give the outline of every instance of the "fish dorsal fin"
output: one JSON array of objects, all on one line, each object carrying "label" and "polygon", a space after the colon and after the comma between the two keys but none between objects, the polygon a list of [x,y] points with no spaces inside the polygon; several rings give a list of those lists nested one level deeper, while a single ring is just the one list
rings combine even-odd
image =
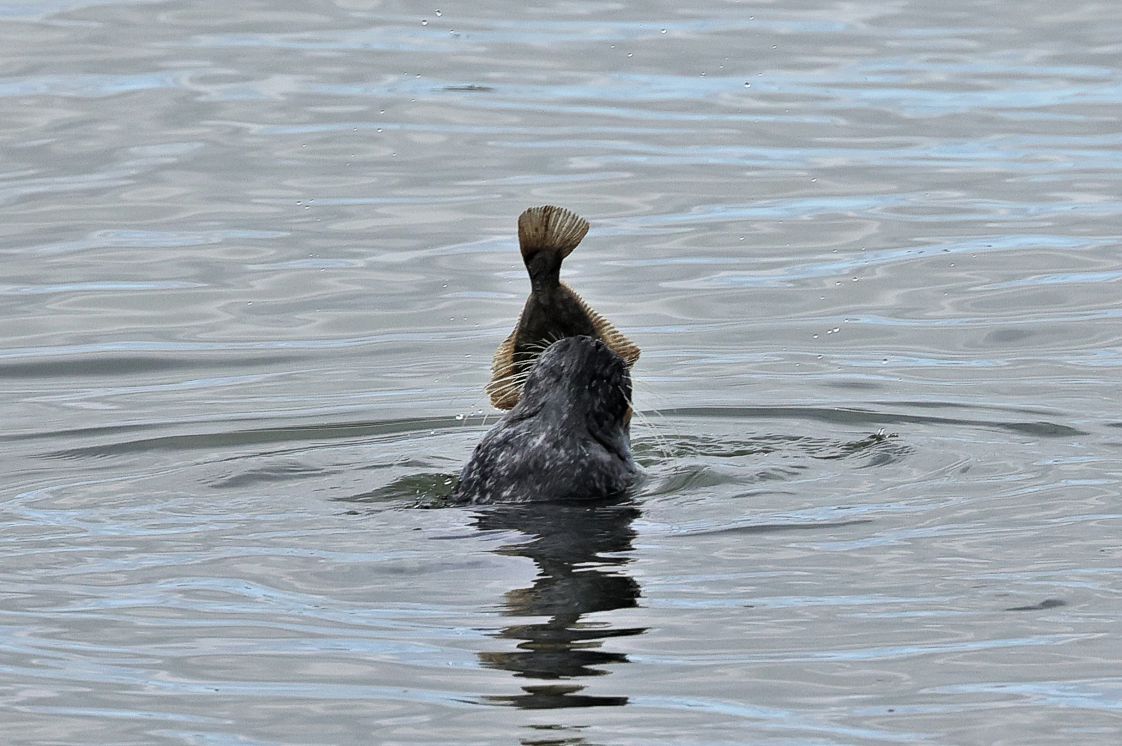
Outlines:
[{"label": "fish dorsal fin", "polygon": [[521,391],[521,386],[514,376],[514,355],[516,339],[521,322],[521,316],[513,330],[495,352],[492,363],[492,372],[491,379],[486,387],[492,406],[501,410],[508,410],[514,407],[520,399]]},{"label": "fish dorsal fin", "polygon": [[526,209],[518,218],[518,233],[521,253],[525,262],[538,252],[547,251],[559,254],[558,259],[564,259],[572,252],[588,232],[589,224],[584,218],[564,208],[548,205]]},{"label": "fish dorsal fin", "polygon": [[623,359],[629,368],[637,361],[641,353],[641,349],[613,326],[607,319],[602,316],[574,291],[566,285],[561,285],[575,298],[585,312],[592,323],[597,335],[609,348]]}]

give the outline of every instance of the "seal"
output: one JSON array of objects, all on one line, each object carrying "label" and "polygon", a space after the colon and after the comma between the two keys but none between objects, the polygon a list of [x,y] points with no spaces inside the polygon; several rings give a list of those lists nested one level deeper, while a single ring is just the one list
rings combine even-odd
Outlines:
[{"label": "seal", "polygon": [[486,434],[461,472],[452,500],[477,503],[602,498],[623,493],[640,474],[630,451],[631,380],[627,362],[602,340],[582,335],[558,340],[538,356],[526,378],[518,403]]},{"label": "seal", "polygon": [[564,208],[548,205],[526,209],[517,220],[520,251],[531,281],[531,290],[514,329],[494,354],[492,376],[487,388],[492,405],[507,411],[517,404],[526,378],[536,359],[550,344],[566,337],[585,336],[600,339],[630,367],[639,357],[640,349],[590,306],[574,291],[560,280],[561,264],[588,233],[589,225],[585,219]]}]

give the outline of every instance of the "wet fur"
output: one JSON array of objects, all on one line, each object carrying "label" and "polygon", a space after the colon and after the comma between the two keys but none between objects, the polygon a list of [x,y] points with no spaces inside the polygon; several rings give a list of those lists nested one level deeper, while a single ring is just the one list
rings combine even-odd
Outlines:
[{"label": "wet fur", "polygon": [[527,377],[520,401],[483,439],[462,471],[453,499],[478,503],[597,498],[623,493],[639,473],[631,455],[629,431],[631,384],[627,363],[601,340],[586,336],[572,336],[556,342],[537,358]]}]

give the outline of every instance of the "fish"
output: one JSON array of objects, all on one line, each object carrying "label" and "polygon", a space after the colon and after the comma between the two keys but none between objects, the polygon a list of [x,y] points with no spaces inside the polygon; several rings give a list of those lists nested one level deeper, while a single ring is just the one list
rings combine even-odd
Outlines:
[{"label": "fish", "polygon": [[631,368],[640,356],[640,349],[559,278],[562,262],[579,244],[589,231],[589,223],[582,217],[567,209],[551,205],[528,208],[518,217],[518,236],[521,255],[529,275],[531,290],[512,332],[499,346],[493,357],[491,378],[486,389],[493,407],[508,411],[518,403],[525,380],[539,355],[554,342],[573,336],[586,336],[601,340]]}]

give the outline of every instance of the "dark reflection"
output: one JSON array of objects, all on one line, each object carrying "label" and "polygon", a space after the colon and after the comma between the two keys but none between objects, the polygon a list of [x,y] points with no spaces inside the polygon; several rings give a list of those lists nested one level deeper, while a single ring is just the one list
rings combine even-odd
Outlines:
[{"label": "dark reflection", "polygon": [[494,505],[478,515],[475,523],[481,530],[518,531],[525,539],[504,546],[499,553],[530,558],[540,571],[532,586],[508,591],[505,610],[512,617],[548,616],[543,622],[507,626],[496,636],[519,641],[515,652],[481,652],[482,664],[544,683],[526,684],[519,695],[488,697],[486,701],[528,709],[625,705],[628,698],[584,695],[583,686],[567,680],[609,674],[609,666],[628,662],[625,655],[602,649],[609,638],[642,634],[646,628],[617,628],[603,622],[582,620],[588,614],[636,606],[641,591],[637,582],[624,572],[635,533],[630,525],[639,512],[627,499],[574,504]]}]

